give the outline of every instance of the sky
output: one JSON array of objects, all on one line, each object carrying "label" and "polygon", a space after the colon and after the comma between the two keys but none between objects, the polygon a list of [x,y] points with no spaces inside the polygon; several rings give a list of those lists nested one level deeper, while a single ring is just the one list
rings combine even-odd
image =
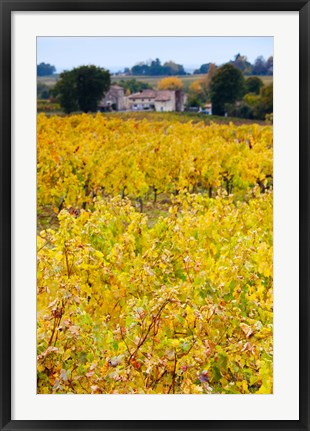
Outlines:
[{"label": "sky", "polygon": [[105,68],[113,72],[123,70],[125,66],[130,68],[140,62],[146,62],[151,59],[159,58],[162,63],[171,60],[184,66],[186,70],[190,71],[201,66],[202,64],[211,62],[220,65],[231,60],[239,53],[246,56],[252,64],[260,54],[266,59],[273,54],[273,37],[258,37],[253,37],[37,37],[37,64],[44,62],[54,65],[59,72],[83,65],[93,65]]}]

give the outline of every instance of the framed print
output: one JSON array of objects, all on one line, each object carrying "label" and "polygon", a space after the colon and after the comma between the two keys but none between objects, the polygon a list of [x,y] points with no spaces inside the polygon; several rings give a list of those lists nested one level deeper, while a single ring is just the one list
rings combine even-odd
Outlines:
[{"label": "framed print", "polygon": [[309,429],[308,282],[309,1],[222,1],[184,2],[102,1],[1,1],[1,309],[1,429],[209,429]]}]

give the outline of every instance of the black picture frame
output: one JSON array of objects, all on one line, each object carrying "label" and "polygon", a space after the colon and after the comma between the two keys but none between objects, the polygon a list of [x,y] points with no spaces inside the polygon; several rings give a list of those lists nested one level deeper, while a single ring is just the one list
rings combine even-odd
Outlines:
[{"label": "black picture frame", "polygon": [[[1,222],[0,227],[0,272],[1,276],[0,303],[1,310],[0,331],[0,422],[1,430],[38,430],[101,429],[106,431],[113,430],[198,430],[203,429],[210,430],[310,430],[309,421],[309,311],[309,211],[309,126],[310,122],[309,111],[309,73],[310,50],[309,41],[310,8],[308,0],[194,0],[190,2],[186,0],[151,1],[135,0],[95,0],[91,1],[79,0],[69,1],[53,0],[21,0],[17,1],[0,0],[1,38],[1,85],[0,89],[1,111],[0,122],[1,138],[0,153],[1,173],[0,188],[1,192],[0,207]],[[17,11],[124,11],[284,11],[299,11],[299,24],[300,84],[299,95],[300,99],[299,144],[300,157],[299,161],[300,173],[300,225],[299,229],[300,259],[300,292],[299,306],[300,342],[299,420],[293,421],[278,420],[230,421],[143,421],[86,421],[69,421],[51,420],[47,421],[23,420],[11,420],[11,250],[11,98],[11,13]]]}]

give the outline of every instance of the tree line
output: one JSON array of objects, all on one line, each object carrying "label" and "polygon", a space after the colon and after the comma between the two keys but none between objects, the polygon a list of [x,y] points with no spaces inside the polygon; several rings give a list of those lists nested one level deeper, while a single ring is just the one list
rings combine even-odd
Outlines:
[{"label": "tree line", "polygon": [[[243,73],[233,63],[228,63],[218,68],[211,63],[207,73],[192,83],[189,88],[187,96],[187,107],[203,107],[208,102],[212,102],[212,114],[222,116],[226,115],[244,118],[264,120],[267,114],[273,114],[273,85],[265,86],[259,77],[244,77]],[[52,93],[53,96],[63,109],[65,113],[80,111],[85,112],[96,112],[100,101],[108,91],[111,85],[111,76],[108,70],[93,65],[91,66],[83,66],[61,73]],[[180,78],[170,76],[158,81],[157,88],[161,90],[182,90],[184,84]],[[133,79],[126,81],[120,81],[118,84],[123,86],[126,94],[142,90],[150,86]]]},{"label": "tree line", "polygon": [[183,65],[178,64],[172,61],[165,62],[163,65],[157,57],[155,60],[152,60],[148,63],[141,62],[137,64],[130,69],[125,69],[125,73],[136,76],[142,75],[151,76],[164,76],[183,75],[187,74],[184,69]]},{"label": "tree line", "polygon": [[[171,60],[162,64],[160,59],[156,58],[155,60],[151,60],[147,62],[140,62],[133,66],[132,68],[126,67],[123,72],[118,72],[117,74],[131,75],[136,76],[163,76],[190,75],[190,73],[186,72],[183,65],[178,64]],[[273,75],[273,57],[271,56],[266,60],[261,56],[257,57],[253,64],[248,61],[247,57],[239,53],[233,58],[235,59],[228,62],[228,63],[233,65],[245,75],[249,75],[268,76]],[[37,76],[46,76],[54,74],[56,70],[55,66],[41,62],[37,67]],[[210,68],[213,63],[210,62],[202,64],[199,68],[194,70],[192,74],[207,74]]]},{"label": "tree line", "polygon": [[[130,68],[125,68],[123,73],[127,75],[139,76],[159,76],[190,75],[190,73],[186,72],[183,65],[178,64],[172,61],[165,62],[163,65],[158,58],[155,60],[151,60],[148,62],[141,62]],[[227,63],[231,64],[241,71],[245,75],[250,75],[269,76],[273,75],[273,58],[271,55],[266,61],[263,56],[258,56],[252,65],[248,60],[247,57],[238,53],[232,60]],[[192,74],[207,74],[210,68],[213,63],[210,62],[202,64],[199,68],[194,70]]]}]

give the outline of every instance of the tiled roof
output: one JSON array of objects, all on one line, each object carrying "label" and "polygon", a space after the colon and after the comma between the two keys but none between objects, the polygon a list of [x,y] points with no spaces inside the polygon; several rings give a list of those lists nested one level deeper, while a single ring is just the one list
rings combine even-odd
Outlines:
[{"label": "tiled roof", "polygon": [[163,91],[158,91],[156,96],[155,101],[170,101],[172,97],[173,92],[171,91],[165,90],[161,90]]},{"label": "tiled roof", "polygon": [[153,90],[143,90],[142,92],[136,93],[133,94],[129,96],[129,99],[133,99],[150,98],[155,98],[156,96],[156,92]]}]

